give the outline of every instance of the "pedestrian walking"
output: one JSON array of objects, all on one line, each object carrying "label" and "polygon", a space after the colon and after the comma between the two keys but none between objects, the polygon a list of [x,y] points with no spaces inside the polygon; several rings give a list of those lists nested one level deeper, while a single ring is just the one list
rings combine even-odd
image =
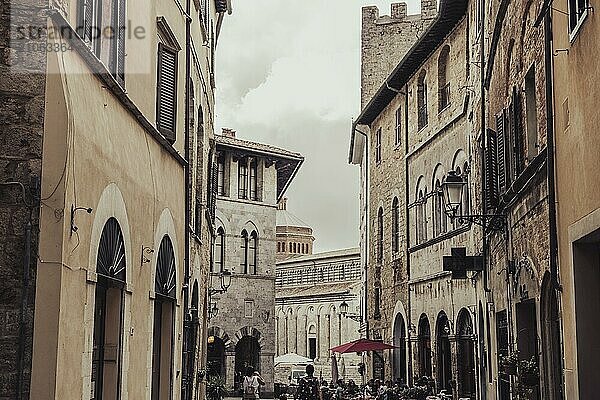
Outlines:
[{"label": "pedestrian walking", "polygon": [[322,394],[320,388],[319,380],[314,376],[314,366],[310,364],[306,366],[306,372],[307,376],[300,378],[296,398],[298,400],[322,400]]},{"label": "pedestrian walking", "polygon": [[246,369],[246,373],[243,380],[243,400],[255,400],[260,398],[259,394],[259,390],[260,386],[264,386],[265,382],[258,372],[259,371],[254,371],[254,367],[249,367]]}]

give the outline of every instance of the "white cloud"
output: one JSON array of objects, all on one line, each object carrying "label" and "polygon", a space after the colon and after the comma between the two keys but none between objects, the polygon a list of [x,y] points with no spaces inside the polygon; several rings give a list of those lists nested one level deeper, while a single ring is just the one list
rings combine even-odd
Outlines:
[{"label": "white cloud", "polygon": [[[288,191],[289,209],[313,226],[316,238],[315,247],[319,251],[358,245],[359,231],[359,168],[347,163],[351,119],[358,115],[360,103],[360,27],[361,5],[378,4],[381,15],[389,13],[389,0],[368,1],[360,0],[233,0],[234,14],[225,18],[217,52],[217,97],[216,116],[217,128],[228,127],[237,130],[239,137],[284,147],[300,152],[306,157],[306,161]],[[412,1],[409,12],[417,12]]]}]

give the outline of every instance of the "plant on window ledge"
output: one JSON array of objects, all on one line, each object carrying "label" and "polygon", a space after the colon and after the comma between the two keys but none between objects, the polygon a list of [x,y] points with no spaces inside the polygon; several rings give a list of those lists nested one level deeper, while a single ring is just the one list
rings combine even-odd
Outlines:
[{"label": "plant on window ledge", "polygon": [[510,375],[516,375],[516,380],[514,388],[514,391],[518,399],[526,400],[532,398],[535,387],[539,386],[540,371],[537,358],[533,355],[528,359],[522,359],[519,352],[516,351],[508,355],[501,357],[500,362],[501,367],[504,372]]}]

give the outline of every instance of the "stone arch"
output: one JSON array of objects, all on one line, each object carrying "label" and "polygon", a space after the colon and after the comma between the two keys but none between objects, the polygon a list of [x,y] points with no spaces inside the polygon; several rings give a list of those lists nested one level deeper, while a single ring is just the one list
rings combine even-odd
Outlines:
[{"label": "stone arch", "polygon": [[245,222],[241,230],[239,231],[246,230],[249,234],[253,231],[255,231],[258,236],[260,237],[261,233],[261,231],[258,227],[253,221],[254,220],[249,219],[249,220]]},{"label": "stone arch", "polygon": [[406,311],[401,301],[397,301],[394,310],[394,319],[391,325],[391,332],[393,332],[393,343],[396,347],[393,351],[393,377],[396,379],[401,379],[408,383],[408,359],[407,355],[408,331],[408,321],[406,315]]},{"label": "stone arch", "polygon": [[475,345],[474,341],[476,337],[473,324],[474,317],[467,308],[462,308],[458,313],[456,325],[457,345],[457,387],[459,397],[472,397],[476,396],[476,378],[475,349]]},{"label": "stone arch", "polygon": [[223,212],[216,208],[215,213],[215,224],[218,228],[219,224],[223,227],[226,233],[231,232],[231,229],[230,222],[227,217]]},{"label": "stone arch", "polygon": [[436,341],[435,345],[436,351],[436,379],[438,388],[448,390],[452,388],[451,379],[452,381],[452,364],[451,347],[449,337],[452,334],[451,325],[446,313],[442,310],[438,314],[436,319],[435,334]]},{"label": "stone arch", "polygon": [[[88,276],[89,281],[97,282],[96,268],[100,239],[105,226],[109,219],[114,218],[119,225],[123,238],[125,250],[125,283],[122,310],[123,308],[121,332],[128,332],[131,324],[131,310],[130,306],[132,285],[132,274],[135,264],[132,253],[133,249],[130,225],[126,206],[123,195],[116,183],[111,182],[103,190],[94,209],[94,217],[90,234],[88,262],[90,269]],[[127,374],[122,372],[127,370],[129,363],[129,335],[122,334],[122,342],[118,357],[122,366],[119,374],[121,381],[121,388],[127,388]],[[82,364],[88,366],[90,372],[92,368],[93,360],[94,322],[85,325],[85,340],[88,346],[82,354]],[[84,312],[86,321],[94,321],[96,301],[96,284],[87,286],[87,297],[91,299]],[[91,379],[83,379],[83,393],[90,393]],[[149,355],[148,362],[152,361]]]},{"label": "stone arch", "polygon": [[156,272],[158,261],[159,249],[164,236],[168,236],[172,244],[176,270],[175,293],[178,304],[180,299],[179,292],[179,280],[181,275],[180,266],[180,260],[178,256],[178,244],[174,220],[173,216],[169,208],[165,208],[161,213],[156,229],[154,239],[154,257],[152,257],[151,266],[151,280],[152,284],[151,286],[153,289],[156,276]]},{"label": "stone arch", "polygon": [[539,296],[543,277],[540,277],[533,259],[525,253],[523,253],[522,257],[517,260],[515,267],[515,273],[513,276],[513,288],[515,295],[520,297],[521,300],[534,299]]},{"label": "stone arch", "polygon": [[94,217],[90,239],[89,261],[88,265],[92,266],[96,265],[98,249],[101,235],[106,223],[111,217],[116,219],[121,229],[125,246],[126,269],[126,281],[129,285],[132,281],[132,275],[131,277],[133,263],[131,233],[125,202],[122,194],[116,183],[111,183],[106,186],[101,195],[94,212]]},{"label": "stone arch", "polygon": [[245,326],[237,331],[231,339],[234,349],[240,339],[246,336],[254,337],[257,341],[261,350],[262,350],[263,346],[263,337],[260,331],[253,327],[249,326]]},{"label": "stone arch", "polygon": [[212,326],[208,328],[208,337],[213,336],[221,339],[225,345],[226,351],[234,351],[235,347],[235,345],[225,330],[217,326]]},{"label": "stone arch", "polygon": [[465,162],[468,162],[468,158],[464,150],[462,149],[457,149],[453,157],[452,166],[452,170],[456,171],[456,168],[459,167],[462,169]]}]

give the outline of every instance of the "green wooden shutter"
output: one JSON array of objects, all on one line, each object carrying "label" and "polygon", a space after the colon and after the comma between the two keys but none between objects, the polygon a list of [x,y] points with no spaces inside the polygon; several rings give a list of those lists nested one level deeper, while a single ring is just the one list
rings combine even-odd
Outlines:
[{"label": "green wooden shutter", "polygon": [[176,139],[177,84],[177,53],[160,42],[158,52],[158,73],[157,96],[157,127],[163,136],[173,144]]}]

